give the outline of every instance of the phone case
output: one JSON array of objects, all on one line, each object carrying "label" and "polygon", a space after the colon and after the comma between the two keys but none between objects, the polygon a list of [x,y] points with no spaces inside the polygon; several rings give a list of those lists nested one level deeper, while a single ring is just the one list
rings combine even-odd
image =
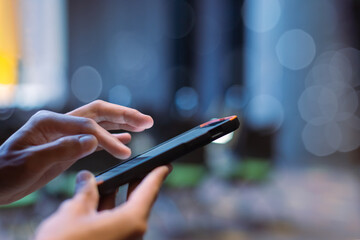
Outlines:
[{"label": "phone case", "polygon": [[148,150],[145,152],[125,161],[106,170],[96,176],[99,192],[102,195],[108,194],[114,192],[117,187],[143,177],[153,169],[159,166],[168,164],[177,158],[184,155],[217,139],[235,130],[239,127],[240,123],[236,115],[228,117],[211,120],[185,132]]}]

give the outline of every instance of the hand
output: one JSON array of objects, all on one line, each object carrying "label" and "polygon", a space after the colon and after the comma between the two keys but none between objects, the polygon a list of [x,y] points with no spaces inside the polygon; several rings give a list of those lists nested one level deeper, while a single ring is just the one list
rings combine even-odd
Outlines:
[{"label": "hand", "polygon": [[79,159],[97,150],[103,149],[115,156],[119,158],[126,158],[130,156],[131,152],[125,144],[131,140],[131,136],[129,133],[117,134],[111,134],[107,130],[120,129],[137,132],[149,128],[153,125],[153,121],[151,117],[143,114],[134,109],[128,108],[98,100],[66,114],[60,114],[48,111],[40,111],[30,118],[28,122],[8,139],[0,148],[0,204],[10,203],[21,198],[43,186],[62,172],[68,168]]},{"label": "hand", "polygon": [[[64,239],[71,240],[84,239],[91,240],[100,239],[104,240],[117,239],[133,239],[141,236],[145,233],[147,226],[147,220],[154,202],[159,191],[162,183],[171,170],[171,166],[162,166],[155,169],[146,176],[143,180],[130,194],[127,202],[114,209],[97,212],[99,200],[99,196],[95,179],[91,172],[83,171],[78,174],[77,179],[76,195],[71,199],[64,202],[57,211],[40,225],[37,231],[36,240],[49,239]],[[110,198],[107,204],[114,202],[114,194],[111,202]],[[133,185],[130,189],[134,189]],[[108,204],[105,208],[109,208]]]}]

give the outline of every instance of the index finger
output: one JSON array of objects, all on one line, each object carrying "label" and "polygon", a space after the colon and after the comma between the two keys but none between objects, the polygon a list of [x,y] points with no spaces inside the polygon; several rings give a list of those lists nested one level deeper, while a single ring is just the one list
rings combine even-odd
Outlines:
[{"label": "index finger", "polygon": [[68,113],[69,115],[85,117],[90,118],[98,122],[108,122],[118,124],[127,124],[136,128],[145,129],[152,127],[153,123],[153,119],[148,115],[146,115],[134,109],[114,104],[99,100],[93,102],[76,109]]}]

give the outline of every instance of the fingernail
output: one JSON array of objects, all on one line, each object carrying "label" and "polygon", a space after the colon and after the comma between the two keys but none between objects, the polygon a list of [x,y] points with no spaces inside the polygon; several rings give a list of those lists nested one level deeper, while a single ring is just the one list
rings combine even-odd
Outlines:
[{"label": "fingernail", "polygon": [[88,181],[90,181],[93,177],[92,173],[88,171],[84,170],[83,170],[79,172],[76,177],[76,192],[78,192],[82,187],[86,185]]},{"label": "fingernail", "polygon": [[80,145],[86,145],[93,142],[95,137],[92,135],[83,135],[79,138],[79,142],[82,144]]},{"label": "fingernail", "polygon": [[131,155],[131,149],[126,146],[116,155],[113,155],[120,159],[126,159],[130,157]]},{"label": "fingernail", "polygon": [[173,166],[170,164],[167,165],[167,166],[169,169],[169,173],[171,173],[173,169]]}]

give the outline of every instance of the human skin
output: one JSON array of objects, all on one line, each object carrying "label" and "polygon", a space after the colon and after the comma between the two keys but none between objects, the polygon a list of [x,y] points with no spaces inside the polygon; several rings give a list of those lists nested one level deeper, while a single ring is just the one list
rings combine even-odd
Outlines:
[{"label": "human skin", "polygon": [[106,130],[120,129],[132,132],[139,132],[149,128],[153,125],[153,119],[149,116],[141,113],[137,110],[98,100],[76,109],[66,114],[61,114],[48,111],[40,111],[30,118],[28,122],[16,132],[4,143],[0,147],[0,204],[7,204],[19,199],[40,188],[74,164],[77,160],[90,154],[97,150],[104,149],[116,157],[123,159],[127,158],[131,155],[131,151],[125,144],[131,140],[130,133],[112,134]]},{"label": "human skin", "polygon": [[155,169],[151,172],[139,183],[130,184],[128,200],[123,204],[114,208],[115,198],[115,194],[109,195],[99,203],[99,195],[94,176],[89,172],[83,171],[78,174],[77,179],[76,193],[74,197],[64,202],[57,211],[40,225],[37,231],[35,240],[46,240],[50,239],[57,240],[76,240],[81,239],[92,240],[99,239],[104,240],[135,239],[142,236],[145,232],[147,228],[147,221],[152,207],[155,201],[161,185],[171,170],[171,166],[162,166]]}]

